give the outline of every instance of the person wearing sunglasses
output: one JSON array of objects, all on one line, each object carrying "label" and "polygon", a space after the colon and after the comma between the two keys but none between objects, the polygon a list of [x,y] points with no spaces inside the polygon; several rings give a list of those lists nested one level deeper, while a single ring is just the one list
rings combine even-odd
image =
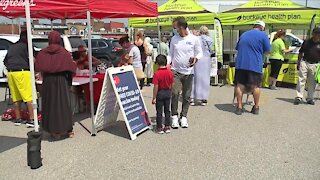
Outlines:
[{"label": "person wearing sunglasses", "polygon": [[[82,45],[81,44],[78,48],[79,56],[78,60],[77,58],[76,60],[78,68],[78,69],[82,70],[85,69],[89,69],[89,60],[86,48]],[[98,58],[92,57],[92,66],[95,68],[102,63],[101,62]]]}]

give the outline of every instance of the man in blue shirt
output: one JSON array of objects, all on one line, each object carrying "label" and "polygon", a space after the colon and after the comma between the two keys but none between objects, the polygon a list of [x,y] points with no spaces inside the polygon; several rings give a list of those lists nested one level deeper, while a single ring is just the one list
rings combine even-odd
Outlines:
[{"label": "man in blue shirt", "polygon": [[264,54],[269,53],[270,49],[270,43],[267,35],[264,31],[265,27],[265,23],[263,21],[259,21],[254,24],[253,29],[246,32],[242,34],[237,44],[236,49],[238,52],[236,60],[235,86],[235,92],[237,99],[238,106],[235,113],[240,116],[243,112],[242,99],[244,92],[248,91],[253,93],[254,101],[255,105],[253,107],[251,111],[254,114],[259,114],[259,108],[260,88],[262,80],[262,73]]}]

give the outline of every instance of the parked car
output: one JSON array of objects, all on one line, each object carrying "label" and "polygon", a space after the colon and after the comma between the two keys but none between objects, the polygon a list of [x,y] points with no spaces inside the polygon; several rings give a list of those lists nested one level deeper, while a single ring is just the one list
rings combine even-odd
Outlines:
[{"label": "parked car", "polygon": [[3,62],[5,57],[7,53],[7,51],[12,44],[16,43],[19,39],[19,35],[0,35],[0,77],[4,77],[6,74],[6,69]]},{"label": "parked car", "polygon": [[[105,66],[105,68],[116,65],[123,51],[121,46],[116,39],[111,39],[103,38],[98,36],[94,36],[91,40],[92,48],[92,55],[97,58],[101,60],[103,64],[102,66]],[[84,40],[87,46],[88,46],[88,39],[86,39]]]}]

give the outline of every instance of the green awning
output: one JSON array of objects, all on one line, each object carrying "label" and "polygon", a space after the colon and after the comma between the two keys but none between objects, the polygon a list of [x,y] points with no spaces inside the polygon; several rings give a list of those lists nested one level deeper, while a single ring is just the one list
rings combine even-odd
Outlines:
[{"label": "green awning", "polygon": [[319,24],[320,16],[319,18],[320,13],[320,9],[316,8],[312,8],[306,7],[296,4],[289,0],[252,0],[247,3],[239,7],[229,11],[223,12],[218,15],[221,21],[223,26],[236,25],[234,26],[243,25],[248,25],[253,24],[257,21],[261,20],[265,22],[267,25],[272,24],[281,24],[285,25],[285,26],[289,24],[294,25],[306,25],[310,24],[313,15],[317,14],[316,20]]},{"label": "green awning", "polygon": [[[180,16],[181,16],[185,17],[189,25],[205,25],[214,24],[214,20],[215,14],[211,12],[208,11],[200,5],[194,0],[169,0],[168,2],[158,7],[159,17],[159,25],[162,26],[170,26],[172,25],[172,21],[175,17]],[[149,18],[130,18],[129,21],[129,26],[134,27],[153,27],[157,26],[157,18],[155,17],[151,17]]]}]

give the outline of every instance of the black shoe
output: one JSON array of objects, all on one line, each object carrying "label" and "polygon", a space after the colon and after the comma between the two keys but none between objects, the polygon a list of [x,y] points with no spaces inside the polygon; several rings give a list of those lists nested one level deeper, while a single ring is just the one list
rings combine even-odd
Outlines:
[{"label": "black shoe", "polygon": [[26,124],[27,127],[34,127],[35,125],[34,124],[34,120],[28,120],[28,122]]},{"label": "black shoe", "polygon": [[237,106],[235,113],[237,115],[242,115],[243,111],[243,109],[242,109],[238,107]]},{"label": "black shoe", "polygon": [[27,121],[22,119],[15,119],[14,122],[15,126],[20,126],[22,124],[26,124]]},{"label": "black shoe", "polygon": [[298,105],[302,103],[302,99],[298,97],[296,97],[294,101],[294,105]]},{"label": "black shoe", "polygon": [[257,107],[253,106],[251,112],[253,114],[258,115],[259,113],[259,107],[255,108]]},{"label": "black shoe", "polygon": [[314,105],[315,105],[315,104],[314,100],[309,100],[308,99],[307,104]]}]

